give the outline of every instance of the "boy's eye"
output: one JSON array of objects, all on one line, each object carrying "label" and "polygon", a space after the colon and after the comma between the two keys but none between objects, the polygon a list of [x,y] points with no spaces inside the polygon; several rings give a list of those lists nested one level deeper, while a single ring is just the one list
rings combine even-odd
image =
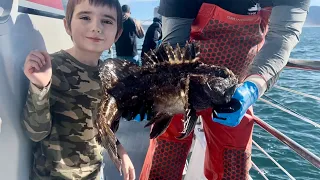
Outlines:
[{"label": "boy's eye", "polygon": [[102,20],[102,23],[109,24],[113,24],[113,22],[109,20]]},{"label": "boy's eye", "polygon": [[90,18],[86,16],[82,17],[80,17],[80,19],[85,20],[90,20]]}]

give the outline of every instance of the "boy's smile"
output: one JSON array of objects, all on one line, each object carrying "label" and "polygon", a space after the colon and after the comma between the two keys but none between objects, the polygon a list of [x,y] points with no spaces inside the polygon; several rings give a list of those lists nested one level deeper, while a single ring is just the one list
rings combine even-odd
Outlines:
[{"label": "boy's smile", "polygon": [[104,40],[98,37],[86,37],[89,39],[93,41],[94,42],[99,42]]}]

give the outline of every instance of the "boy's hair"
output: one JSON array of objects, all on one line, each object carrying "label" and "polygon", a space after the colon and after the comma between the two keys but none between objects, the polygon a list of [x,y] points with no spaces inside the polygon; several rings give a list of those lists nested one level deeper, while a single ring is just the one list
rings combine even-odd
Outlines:
[{"label": "boy's hair", "polygon": [[[112,8],[116,9],[117,15],[116,20],[117,18],[117,35],[121,32],[122,28],[122,11],[121,6],[118,0],[88,0],[90,5],[97,6],[108,6],[111,8]],[[85,0],[69,0],[67,5],[66,12],[66,16],[65,16],[67,23],[69,29],[71,29],[71,22],[73,15],[76,4],[77,5],[84,1]]]}]

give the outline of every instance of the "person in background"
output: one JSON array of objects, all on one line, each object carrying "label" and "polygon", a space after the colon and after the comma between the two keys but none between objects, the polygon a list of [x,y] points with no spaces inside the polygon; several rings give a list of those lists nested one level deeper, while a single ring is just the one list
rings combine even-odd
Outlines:
[{"label": "person in background", "polygon": [[145,38],[142,47],[141,55],[141,59],[143,58],[144,54],[151,50],[154,50],[159,44],[159,42],[162,38],[162,29],[161,31],[162,25],[161,18],[155,17],[153,19],[153,23],[149,26],[146,32]]},{"label": "person in background", "polygon": [[[253,126],[254,122],[252,118],[253,114],[252,105],[269,89],[273,86],[287,62],[291,52],[298,42],[310,5],[310,0],[196,0],[160,0],[159,13],[162,17],[163,43],[174,45],[178,43],[182,46],[189,40],[200,41],[200,57],[203,63],[224,66],[232,70],[239,78],[241,84],[235,91],[232,101],[216,112],[221,119],[212,117],[212,109],[200,110],[197,115],[202,115],[204,131],[207,143],[204,164],[204,175],[209,180],[234,179],[241,180],[249,179],[249,171],[251,167],[251,154]],[[181,180],[184,167],[192,142],[192,135],[182,140],[176,140],[183,128],[182,119],[184,115],[178,114],[172,120],[170,125],[164,134],[155,139],[150,140],[150,145],[139,180],[157,179]]]},{"label": "person in background", "polygon": [[144,31],[140,22],[140,21],[137,20],[131,17],[131,13],[130,8],[127,4],[122,6],[123,20],[123,31],[120,37],[116,43],[115,42],[116,49],[116,53],[117,57],[121,59],[125,59],[139,65],[141,65],[141,60],[140,62],[138,54],[137,49],[137,42],[136,37],[140,38],[140,39],[144,37]]}]

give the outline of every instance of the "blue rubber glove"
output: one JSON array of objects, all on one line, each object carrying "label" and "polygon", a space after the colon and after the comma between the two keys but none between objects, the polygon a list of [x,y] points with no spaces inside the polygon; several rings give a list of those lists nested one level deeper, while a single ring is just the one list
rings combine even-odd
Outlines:
[{"label": "blue rubber glove", "polygon": [[247,81],[237,88],[232,98],[231,102],[223,106],[214,108],[215,114],[213,111],[213,121],[224,125],[234,127],[240,124],[241,120],[244,116],[249,107],[254,104],[257,100],[259,95],[258,88],[253,82]]}]

